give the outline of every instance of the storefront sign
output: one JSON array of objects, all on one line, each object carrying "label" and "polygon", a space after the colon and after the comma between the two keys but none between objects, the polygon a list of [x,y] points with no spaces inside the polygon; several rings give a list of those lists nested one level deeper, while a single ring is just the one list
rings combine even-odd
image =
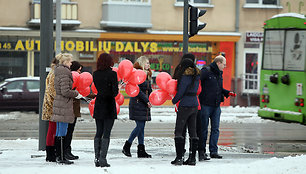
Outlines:
[{"label": "storefront sign", "polygon": [[[174,47],[172,43],[160,42],[146,42],[112,41],[78,41],[65,40],[61,41],[61,51],[71,51],[86,52],[90,52],[103,51],[107,53],[114,52],[139,53],[152,52],[150,53],[165,52],[182,52],[182,45]],[[40,51],[40,40],[19,40],[16,42],[0,42],[0,50],[5,50],[26,51]],[[198,44],[194,43],[190,43],[189,45],[188,51],[191,52],[208,53],[212,52],[212,47],[204,43]],[[56,48],[56,44],[54,41],[54,48]]]},{"label": "storefront sign", "polygon": [[263,32],[246,32],[246,42],[263,42],[263,34],[264,36]]}]

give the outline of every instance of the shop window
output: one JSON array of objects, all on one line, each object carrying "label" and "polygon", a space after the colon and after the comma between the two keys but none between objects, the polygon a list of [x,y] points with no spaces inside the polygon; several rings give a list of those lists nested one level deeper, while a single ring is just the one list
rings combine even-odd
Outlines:
[{"label": "shop window", "polygon": [[247,93],[257,93],[258,89],[258,53],[245,53],[245,72],[243,80],[245,81],[243,83],[244,87],[244,92]]},{"label": "shop window", "polygon": [[[40,66],[40,52],[35,52],[34,55],[34,76],[39,76]],[[50,64],[50,61],[47,61],[47,68]]]},{"label": "shop window", "polygon": [[27,76],[27,52],[19,51],[20,52],[10,51],[0,51],[0,81],[2,81],[5,79],[15,77],[22,77]]}]

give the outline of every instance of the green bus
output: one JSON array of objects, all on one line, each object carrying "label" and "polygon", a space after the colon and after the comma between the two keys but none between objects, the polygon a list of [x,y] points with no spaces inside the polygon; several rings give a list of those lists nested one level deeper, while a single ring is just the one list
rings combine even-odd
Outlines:
[{"label": "green bus", "polygon": [[260,108],[257,113],[260,117],[287,122],[297,122],[302,124],[306,124],[306,108],[304,107],[306,95],[306,19],[305,15],[294,13],[286,13],[273,16],[271,19],[265,21],[264,26],[264,42],[262,58],[262,66],[260,74]]}]

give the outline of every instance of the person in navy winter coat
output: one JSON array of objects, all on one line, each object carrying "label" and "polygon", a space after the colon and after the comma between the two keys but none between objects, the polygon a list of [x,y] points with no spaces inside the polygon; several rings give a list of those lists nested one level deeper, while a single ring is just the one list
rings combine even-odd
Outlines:
[{"label": "person in navy winter coat", "polygon": [[132,132],[131,133],[128,140],[125,143],[122,151],[126,156],[131,157],[130,149],[133,141],[137,136],[138,140],[137,153],[138,158],[151,158],[151,155],[147,154],[145,150],[144,141],[144,130],[146,121],[151,121],[151,116],[150,109],[152,105],[149,101],[149,96],[152,91],[151,85],[151,81],[150,83],[152,73],[150,67],[149,61],[147,57],[143,56],[142,56],[138,58],[134,64],[134,68],[139,69],[140,69],[146,72],[147,76],[146,81],[139,85],[139,93],[136,97],[132,97],[130,98],[129,107],[129,116],[130,120],[135,120],[136,124],[136,126]]},{"label": "person in navy winter coat", "polygon": [[229,97],[230,91],[223,88],[223,80],[222,73],[223,75],[223,70],[226,66],[226,59],[222,55],[218,55],[220,56],[215,57],[214,61],[208,67],[203,67],[201,71],[201,82],[202,92],[200,93],[199,98],[201,105],[201,118],[203,130],[203,145],[205,156],[206,154],[206,148],[205,150],[208,130],[209,118],[211,122],[211,130],[209,144],[210,158],[222,158],[222,156],[218,154],[218,149],[217,144],[219,136],[219,125],[221,112],[220,103],[224,101],[224,96]]},{"label": "person in navy winter coat", "polygon": [[175,160],[170,163],[178,166],[183,164],[183,157],[185,140],[183,136],[183,133],[186,125],[187,126],[190,139],[190,146],[191,152],[189,156],[188,165],[195,165],[196,163],[195,157],[196,151],[198,147],[198,139],[196,131],[196,120],[198,109],[198,103],[196,94],[199,86],[200,74],[199,70],[194,63],[192,59],[185,56],[182,57],[185,57],[175,69],[175,73],[173,79],[177,79],[177,93],[173,99],[172,98],[172,103],[175,104],[180,101],[177,116],[175,128],[175,136],[174,141],[175,139],[176,156]]}]

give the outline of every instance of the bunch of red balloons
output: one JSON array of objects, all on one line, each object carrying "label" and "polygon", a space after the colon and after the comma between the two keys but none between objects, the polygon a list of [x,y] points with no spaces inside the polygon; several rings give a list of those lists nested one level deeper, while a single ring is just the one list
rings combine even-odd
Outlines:
[{"label": "bunch of red balloons", "polygon": [[156,83],[160,89],[154,91],[150,94],[149,99],[150,103],[153,105],[162,105],[166,100],[170,100],[171,99],[176,95],[177,89],[177,80],[173,79],[172,78],[169,74],[165,72],[162,72],[158,74],[156,78]]},{"label": "bunch of red balloons", "polygon": [[93,79],[92,75],[88,72],[83,72],[79,74],[78,72],[74,71],[72,71],[73,81],[72,89],[76,89],[82,96],[88,96],[90,93],[90,86],[92,83]]},{"label": "bunch of red balloons", "polygon": [[130,97],[134,97],[138,95],[139,93],[139,87],[138,85],[142,83],[146,80],[146,73],[142,70],[138,70],[134,68],[132,62],[128,60],[124,60],[120,62],[118,68],[114,67],[112,70],[117,72],[117,75],[118,81],[122,80],[122,86],[124,83],[126,92]]},{"label": "bunch of red balloons", "polygon": [[[119,92],[117,96],[115,97],[116,103],[116,111],[118,115],[120,111],[120,107],[124,102],[124,96]],[[93,118],[94,109],[96,98],[95,98],[93,99],[89,102],[89,103],[88,107],[90,112],[90,114]]]},{"label": "bunch of red balloons", "polygon": [[[124,60],[119,63],[118,69],[117,67],[113,67],[112,70],[116,72],[117,72],[117,80],[120,81],[122,80],[122,84],[121,82],[120,87],[124,85],[125,85],[125,90],[127,94],[131,97],[133,97],[137,96],[139,92],[139,88],[138,84],[139,84],[143,83],[146,79],[146,74],[144,71],[140,70],[136,70],[133,66],[132,62],[128,60]],[[120,111],[120,107],[124,102],[124,97],[120,92],[120,88],[118,94],[115,98],[116,102],[116,107],[117,113],[118,115]],[[89,110],[92,117],[93,115],[95,102],[96,98],[92,99],[89,104]],[[92,92],[97,95],[97,90],[94,84],[95,83],[92,83],[91,88]]]},{"label": "bunch of red balloons", "polygon": [[[153,105],[162,105],[166,100],[170,100],[176,95],[177,91],[177,80],[172,78],[169,74],[165,72],[162,72],[158,74],[156,78],[156,83],[160,89],[154,91],[150,94],[149,99],[150,103]],[[201,91],[201,84],[199,84],[199,89],[198,87],[197,95],[199,95]]]}]

